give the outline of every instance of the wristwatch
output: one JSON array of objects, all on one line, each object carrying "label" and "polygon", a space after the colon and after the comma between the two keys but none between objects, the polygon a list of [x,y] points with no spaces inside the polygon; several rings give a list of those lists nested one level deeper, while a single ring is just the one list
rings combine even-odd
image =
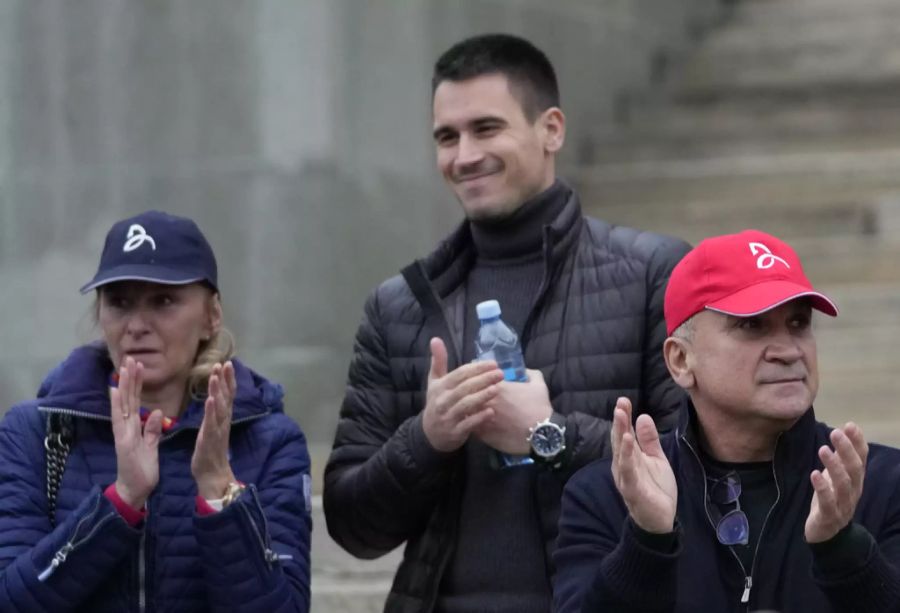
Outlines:
[{"label": "wristwatch", "polygon": [[563,453],[566,449],[565,440],[566,427],[553,422],[552,416],[537,423],[530,428],[527,439],[531,447],[529,456],[537,462],[549,465],[557,469],[562,463]]}]

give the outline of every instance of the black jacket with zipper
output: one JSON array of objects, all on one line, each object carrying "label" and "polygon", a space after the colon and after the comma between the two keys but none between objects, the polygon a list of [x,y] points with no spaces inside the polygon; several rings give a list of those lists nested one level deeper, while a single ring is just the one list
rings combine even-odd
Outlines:
[{"label": "black jacket with zipper", "polygon": [[[431,254],[380,285],[369,298],[357,337],[334,447],[325,472],[324,505],[329,534],[348,551],[361,558],[378,558],[406,541],[406,551],[386,605],[386,611],[419,613],[433,609],[440,581],[454,545],[464,474],[462,453],[437,454],[425,441],[421,421],[429,364],[429,339],[437,335],[447,342],[451,369],[459,364],[465,300],[465,281],[476,257],[468,224],[464,223]],[[609,453],[609,420],[616,397],[624,395],[632,399],[637,412],[648,412],[661,424],[671,423],[684,394],[670,379],[662,358],[664,289],[671,270],[689,248],[683,241],[609,224],[583,216],[574,192],[556,220],[544,229],[545,276],[538,297],[522,296],[535,304],[521,333],[526,364],[543,372],[555,412],[564,416],[570,461],[562,471],[542,471],[537,478],[535,499],[548,559],[535,562],[549,567],[564,482],[577,468]]]},{"label": "black jacket with zipper", "polygon": [[900,609],[900,450],[870,443],[864,486],[851,528],[860,532],[868,552],[849,566],[828,564],[804,541],[804,529],[813,493],[809,475],[814,468],[822,468],[817,456],[817,448],[829,443],[830,427],[816,421],[812,408],[778,440],[772,465],[779,496],[767,515],[751,569],[743,569],[732,549],[719,543],[706,506],[706,474],[700,460],[695,431],[697,418],[689,402],[676,431],[663,436],[662,444],[678,482],[677,533],[675,548],[668,554],[647,546],[639,540],[612,477],[609,460],[595,463],[576,474],[566,486],[562,504],[558,545],[554,558],[558,570],[554,582],[554,600],[558,613],[618,612],[623,613],[721,613],[773,610],[783,613],[890,613]]}]

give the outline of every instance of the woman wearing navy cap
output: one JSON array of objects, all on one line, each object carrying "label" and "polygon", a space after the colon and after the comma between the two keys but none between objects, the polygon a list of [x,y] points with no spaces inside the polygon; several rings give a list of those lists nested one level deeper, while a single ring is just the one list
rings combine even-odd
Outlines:
[{"label": "woman wearing navy cap", "polygon": [[97,290],[96,316],[104,341],[78,348],[43,382],[37,399],[13,407],[0,423],[0,611],[309,611],[310,465],[304,435],[282,409],[282,390],[233,358],[233,340],[223,324],[214,253],[192,220],[153,211],[116,223],[108,233],[97,274],[81,291]]}]

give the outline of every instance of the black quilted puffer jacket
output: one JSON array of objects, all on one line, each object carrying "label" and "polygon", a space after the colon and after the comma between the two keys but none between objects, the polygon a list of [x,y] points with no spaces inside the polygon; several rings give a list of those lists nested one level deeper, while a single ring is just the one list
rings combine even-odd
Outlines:
[{"label": "black quilted puffer jacket", "polygon": [[[418,613],[432,611],[441,579],[455,543],[463,480],[464,453],[439,454],[423,443],[421,419],[430,360],[429,339],[437,335],[447,342],[451,369],[460,363],[465,297],[465,279],[476,258],[467,222],[426,257],[380,285],[368,299],[358,333],[334,445],[325,473],[324,505],[329,534],[354,556],[375,559],[407,541],[406,551],[384,610],[391,612]],[[555,412],[565,416],[569,461],[562,470],[544,470],[537,476],[535,501],[549,560],[555,542],[562,490],[569,475],[592,460],[609,455],[609,421],[617,396],[629,396],[637,412],[649,413],[663,429],[672,423],[683,393],[668,376],[661,349],[665,334],[663,303],[666,282],[673,267],[688,250],[688,244],[672,238],[609,224],[583,216],[574,191],[561,213],[544,233],[545,275],[538,297],[521,333],[526,365],[542,370]]]}]

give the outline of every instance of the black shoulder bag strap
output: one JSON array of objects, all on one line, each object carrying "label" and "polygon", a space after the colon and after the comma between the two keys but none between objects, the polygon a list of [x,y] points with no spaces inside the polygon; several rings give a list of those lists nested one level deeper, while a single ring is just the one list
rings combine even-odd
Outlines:
[{"label": "black shoulder bag strap", "polygon": [[48,505],[47,509],[51,525],[56,526],[56,510],[57,496],[64,470],[74,437],[74,418],[69,414],[50,412],[47,419],[47,432],[44,444],[46,452],[46,492]]},{"label": "black shoulder bag strap", "polygon": [[401,274],[421,307],[425,315],[426,324],[434,328],[428,331],[430,335],[441,337],[448,346],[448,366],[452,369],[457,367],[460,363],[463,352],[456,335],[454,335],[442,307],[441,302],[430,282],[420,262],[416,261],[402,269]]}]

